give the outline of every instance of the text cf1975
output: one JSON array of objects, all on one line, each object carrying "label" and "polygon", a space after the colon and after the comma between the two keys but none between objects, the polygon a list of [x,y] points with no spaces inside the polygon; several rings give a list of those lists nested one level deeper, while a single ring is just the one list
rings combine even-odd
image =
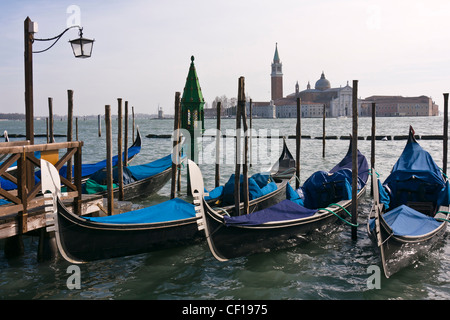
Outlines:
[{"label": "text cf1975", "polygon": [[264,315],[268,314],[268,309],[267,305],[251,304],[229,304],[224,307],[210,306],[196,306],[191,304],[182,308],[182,315],[208,315],[209,317],[213,317],[218,314],[237,315]]}]

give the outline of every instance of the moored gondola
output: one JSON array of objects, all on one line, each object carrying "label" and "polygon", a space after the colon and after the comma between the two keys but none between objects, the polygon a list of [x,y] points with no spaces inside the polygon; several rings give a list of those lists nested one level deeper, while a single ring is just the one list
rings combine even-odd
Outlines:
[{"label": "moored gondola", "polygon": [[[273,205],[245,215],[237,216],[229,216],[220,210],[210,206],[204,197],[197,204],[202,217],[199,228],[204,229],[210,250],[215,258],[222,262],[237,257],[284,248],[295,245],[304,240],[306,235],[323,226],[334,222],[346,214],[347,208],[351,206],[352,156],[352,149],[351,144],[344,158],[330,172],[318,171],[312,175],[296,193],[288,183],[284,196],[284,200]],[[368,164],[366,158],[358,150],[358,197],[364,194],[368,177]],[[189,167],[191,174],[196,171],[196,191],[200,197],[203,184],[201,174],[195,164],[190,162]]]},{"label": "moored gondola", "polygon": [[373,179],[373,205],[367,223],[367,232],[380,254],[381,262],[385,276],[388,278],[402,269],[418,261],[421,257],[425,256],[442,237],[446,230],[449,218],[450,189],[449,182],[442,174],[439,168],[429,153],[420,146],[414,137],[414,131],[411,126],[407,143],[402,153],[390,173],[382,185],[379,179]]},{"label": "moored gondola", "polygon": [[[175,198],[150,207],[105,217],[88,217],[75,215],[68,210],[60,200],[61,194],[59,176],[55,168],[48,162],[41,160],[41,166],[43,174],[42,189],[51,191],[45,195],[52,198],[53,206],[47,217],[48,230],[54,232],[58,249],[62,256],[71,263],[82,263],[97,260],[131,255],[164,249],[193,243],[204,240],[204,233],[198,230],[198,223],[200,219],[195,213],[195,205],[180,198]],[[286,173],[285,164],[291,161],[283,161],[287,155],[283,153],[280,157],[276,166],[277,171],[272,174],[281,180],[288,179],[288,176],[279,176]],[[255,199],[251,206],[258,207],[258,201],[270,204],[270,194],[259,199]],[[196,184],[196,175],[190,175],[191,184]],[[199,199],[194,193],[194,202],[198,203]],[[287,184],[280,182],[282,190]],[[279,193],[272,193],[273,198]]]},{"label": "moored gondola", "polygon": [[[159,191],[171,178],[172,166],[172,159],[171,154],[145,164],[132,166],[124,166],[122,171],[123,179],[123,193],[124,195],[123,200],[130,200],[141,197],[147,197]],[[83,185],[83,193],[88,194],[92,194],[105,195],[107,192],[107,177],[106,170],[100,170],[92,175]],[[114,196],[118,196],[119,191],[118,180],[118,171],[116,166],[113,171],[113,178],[114,186],[113,190]],[[185,158],[181,159],[183,163]]]},{"label": "moored gondola", "polygon": [[75,215],[67,209],[61,200],[60,180],[56,169],[47,161],[41,159],[41,166],[43,174],[42,189],[51,192],[44,195],[52,198],[52,208],[46,215],[47,231],[54,232],[58,250],[64,259],[71,263],[83,263],[95,260],[133,255],[193,243],[204,238],[197,228],[194,205],[180,198],[176,198],[145,208],[109,216],[97,217],[88,217]]},{"label": "moored gondola", "polygon": [[[82,164],[81,169],[81,177],[84,182],[87,179],[92,175],[97,172],[106,168],[107,164],[107,160],[105,159],[95,163],[88,163]],[[128,160],[127,165],[140,153],[142,146],[142,141],[141,134],[139,128],[137,128],[135,141],[133,143],[127,150],[128,154]],[[67,166],[63,166],[59,171],[61,176],[66,177],[67,175]],[[118,155],[112,156],[112,166],[116,166],[118,163]],[[122,158],[125,162],[125,154],[123,151]],[[74,168],[72,168],[72,172],[74,172]]]}]

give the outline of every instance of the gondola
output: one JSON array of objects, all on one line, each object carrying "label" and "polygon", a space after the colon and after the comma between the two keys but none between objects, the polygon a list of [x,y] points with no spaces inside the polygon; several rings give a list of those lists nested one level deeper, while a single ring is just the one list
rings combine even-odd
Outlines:
[{"label": "gondola", "polygon": [[[47,216],[47,230],[55,233],[56,243],[59,251],[66,260],[72,263],[82,263],[95,260],[132,255],[193,243],[205,240],[204,232],[198,230],[198,222],[200,218],[196,214],[196,206],[178,197],[153,206],[112,216],[100,217],[90,217],[78,216],[70,212],[64,205],[60,199],[61,195],[59,176],[55,168],[45,160],[41,160],[41,166],[43,173],[42,188],[51,192],[44,195],[52,198],[52,207]],[[273,173],[276,178],[282,178],[281,174],[285,169],[284,153],[274,167],[278,166],[279,170]],[[197,174],[190,174],[191,184],[195,186]],[[194,193],[193,201],[197,203],[201,200]],[[266,196],[263,201],[268,202]]]},{"label": "gondola", "polygon": [[[329,172],[319,171],[315,173],[296,191],[288,184],[282,201],[264,209],[255,211],[246,215],[234,216],[229,216],[210,206],[203,195],[203,201],[197,203],[202,219],[198,228],[204,229],[209,247],[214,257],[220,261],[225,261],[232,258],[293,246],[304,240],[308,234],[320,227],[334,222],[339,218],[345,220],[346,210],[351,206],[352,158],[352,149],[351,144],[344,158]],[[358,150],[358,189],[357,196],[360,197],[364,194],[368,177],[368,164],[366,158]],[[201,174],[198,170],[198,179],[197,191],[202,190]],[[191,167],[196,165],[190,162],[190,171],[194,171]]]},{"label": "gondola", "polygon": [[204,239],[203,235],[197,229],[194,205],[180,198],[176,198],[145,208],[114,215],[101,217],[89,217],[75,215],[69,211],[61,200],[60,180],[56,169],[47,161],[41,159],[41,166],[43,174],[42,185],[43,190],[48,191],[44,196],[52,199],[52,204],[46,215],[47,231],[54,232],[58,250],[63,258],[69,262],[78,264],[96,260],[133,255],[193,243]]},{"label": "gondola", "polygon": [[[107,164],[107,159],[94,163],[82,164],[81,169],[81,177],[84,182],[87,179],[92,175],[97,172],[106,168]],[[133,143],[128,149],[128,160],[127,165],[140,153],[142,145],[142,140],[139,128],[137,128],[135,141]],[[67,166],[63,166],[59,171],[61,176],[66,177],[67,175]],[[112,156],[112,166],[116,166],[118,163],[118,155]],[[123,161],[125,156],[123,152],[122,157]],[[72,172],[74,172],[74,168],[72,168]]]},{"label": "gondola", "polygon": [[[249,212],[257,211],[282,201],[285,197],[287,185],[294,175],[295,171],[295,161],[284,139],[283,142],[283,148],[278,160],[272,166],[268,172],[257,173],[248,178],[249,192]],[[232,174],[227,182],[224,186],[219,186],[207,193],[205,197],[206,201],[212,206],[216,208],[220,208],[220,212],[225,212],[231,216],[239,215],[235,212],[234,195],[235,174]],[[240,203],[240,211],[242,211],[244,206],[243,202]],[[243,199],[243,188],[241,187],[241,194],[240,199]],[[243,175],[241,175],[240,180],[242,185]]]},{"label": "gondola", "polygon": [[[123,173],[123,200],[130,200],[141,197],[147,197],[159,191],[171,178],[172,166],[172,156],[170,154],[163,157],[145,164],[130,166],[124,166],[122,171]],[[92,175],[83,185],[82,188],[84,194],[90,194],[105,195],[107,192],[107,177],[106,170],[100,170]],[[117,197],[119,193],[118,178],[118,169],[116,166],[113,170],[113,192],[115,197]],[[184,161],[185,157],[181,159]]]},{"label": "gondola", "polygon": [[439,168],[429,153],[421,147],[414,137],[414,131],[411,126],[406,146],[383,185],[378,178],[373,180],[373,205],[367,223],[367,232],[380,255],[382,265],[386,279],[402,269],[414,263],[419,259],[429,253],[430,249],[441,239],[446,230],[449,217],[450,190],[449,181],[444,177]]}]

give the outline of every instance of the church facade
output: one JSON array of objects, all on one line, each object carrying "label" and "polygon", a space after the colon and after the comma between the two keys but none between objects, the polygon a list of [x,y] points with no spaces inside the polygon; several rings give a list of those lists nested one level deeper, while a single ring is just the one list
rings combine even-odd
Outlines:
[{"label": "church facade", "polygon": [[[271,101],[252,102],[252,114],[254,117],[269,118],[297,118],[297,98],[301,98],[301,116],[305,118],[323,117],[324,111],[326,117],[352,117],[352,100],[353,90],[347,81],[346,86],[333,87],[323,71],[313,88],[308,81],[305,89],[301,91],[297,80],[294,92],[283,97],[283,77],[282,64],[276,43],[275,53],[271,66]],[[432,101],[431,97],[422,96],[418,97],[384,96],[374,96],[364,99],[358,99],[358,114],[361,116],[371,116],[371,106],[374,101],[377,106],[377,116],[432,116],[439,115],[439,110],[437,105]],[[249,102],[247,102],[247,110],[249,113]]]},{"label": "church facade", "polygon": [[352,105],[352,89],[348,84],[343,87],[332,88],[330,82],[325,76],[324,71],[316,82],[313,89],[308,81],[308,83],[305,90],[300,91],[298,81],[295,86],[295,92],[284,97],[283,94],[283,78],[282,65],[279,54],[277,44],[276,45],[275,52],[271,68],[271,101],[257,102],[252,102],[252,113],[254,117],[271,118],[291,118],[297,116],[297,98],[301,98],[301,109],[302,117],[323,117],[324,111],[327,117],[331,117],[350,116]]}]

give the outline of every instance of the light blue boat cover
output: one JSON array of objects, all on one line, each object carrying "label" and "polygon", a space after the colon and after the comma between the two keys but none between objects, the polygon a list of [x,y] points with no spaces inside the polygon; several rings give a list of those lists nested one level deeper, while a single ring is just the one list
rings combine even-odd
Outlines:
[{"label": "light blue boat cover", "polygon": [[[171,154],[146,164],[123,167],[122,173],[123,175],[123,181],[124,185],[150,177],[162,172],[172,165]],[[107,180],[107,175],[105,170],[101,170],[91,175],[90,177],[83,186],[83,193],[88,194],[93,194],[104,191],[106,190]],[[116,166],[113,170],[113,182],[117,184],[119,182],[118,175],[118,170]]]},{"label": "light blue boat cover", "polygon": [[431,217],[417,211],[405,205],[402,205],[384,214],[383,217],[388,224],[392,229],[395,235],[404,236],[418,236],[426,234],[434,230],[440,226],[442,222],[440,222]]},{"label": "light blue boat cover", "polygon": [[171,167],[172,163],[172,156],[170,153],[169,155],[146,164],[131,166],[127,167],[129,171],[136,180],[141,180],[159,173],[165,170],[170,167]]},{"label": "light blue boat cover", "polygon": [[195,217],[195,212],[194,205],[178,198],[175,198],[156,205],[133,211],[131,211],[120,214],[110,216],[98,217],[83,217],[87,220],[103,223],[116,224],[140,224],[172,221],[186,219]]},{"label": "light blue boat cover", "polygon": [[[82,178],[88,177],[89,176],[96,172],[105,168],[106,168],[107,164],[107,160],[106,159],[96,163],[88,164],[82,164],[81,173]],[[128,149],[128,157],[130,158],[134,156],[141,151],[141,146],[133,146]],[[67,166],[63,166],[59,171],[61,176],[66,177],[67,175]],[[118,160],[118,155],[116,155],[112,157],[112,166],[117,166]],[[74,174],[74,166],[72,166],[72,174]],[[123,156],[124,158],[124,154],[123,152]]]}]

